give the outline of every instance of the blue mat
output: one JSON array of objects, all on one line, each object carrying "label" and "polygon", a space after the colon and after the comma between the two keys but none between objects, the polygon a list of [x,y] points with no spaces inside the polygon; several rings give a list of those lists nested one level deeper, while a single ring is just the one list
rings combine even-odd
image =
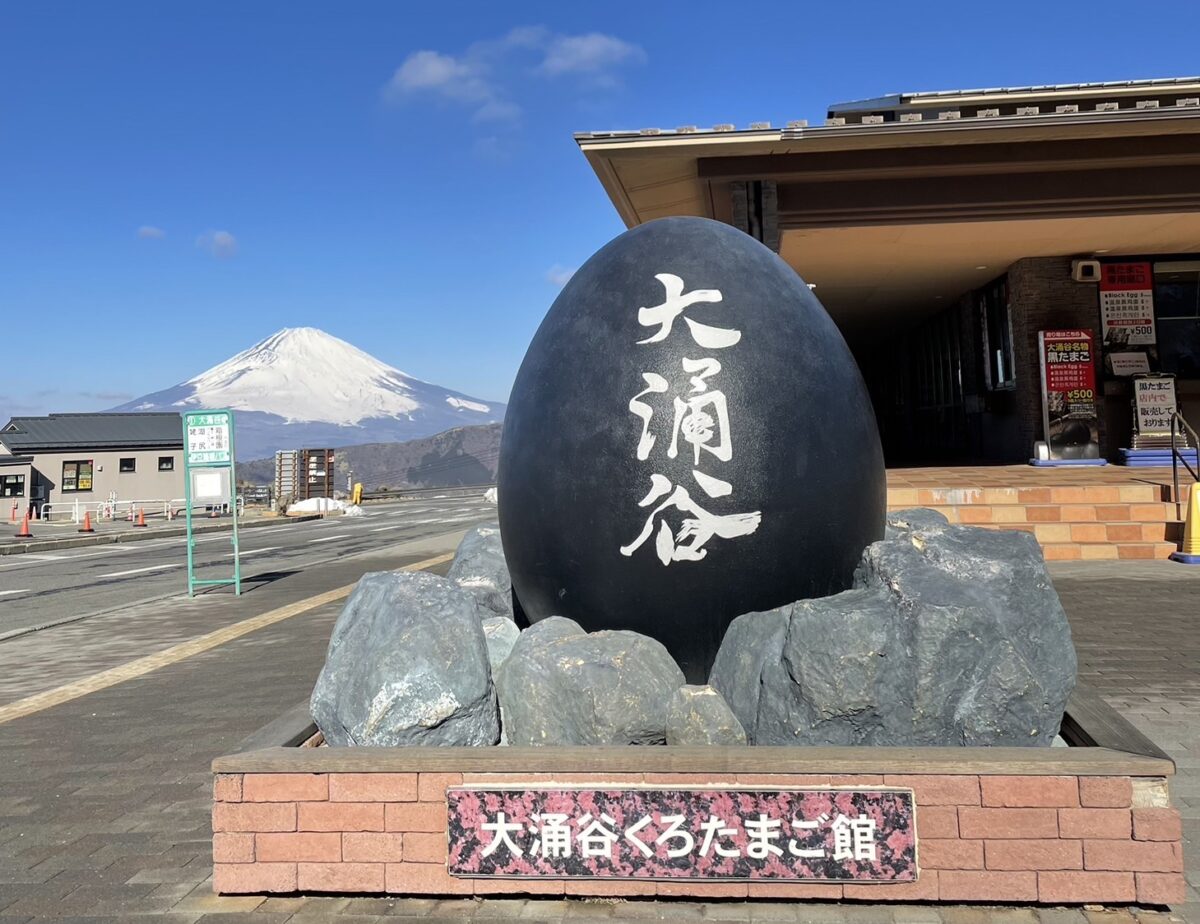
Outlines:
[{"label": "blue mat", "polygon": [[[1150,449],[1136,450],[1121,448],[1119,452],[1119,464],[1131,467],[1170,467],[1172,463],[1172,453],[1170,449]],[[1200,467],[1200,453],[1195,449],[1181,450],[1180,455],[1194,468]]]},{"label": "blue mat", "polygon": [[1030,459],[1029,464],[1036,467],[1087,466],[1103,466],[1108,464],[1106,460],[1102,459],[1074,459],[1070,460],[1034,459]]}]

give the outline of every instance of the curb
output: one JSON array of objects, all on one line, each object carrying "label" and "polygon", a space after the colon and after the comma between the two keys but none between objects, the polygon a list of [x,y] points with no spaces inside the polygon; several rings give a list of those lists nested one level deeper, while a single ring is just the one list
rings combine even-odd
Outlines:
[{"label": "curb", "polygon": [[[114,533],[110,535],[84,536],[37,541],[28,543],[9,543],[0,545],[0,556],[50,551],[95,545],[133,542],[159,538],[169,538],[187,535],[186,526],[135,532]],[[320,513],[269,520],[261,520],[239,523],[239,530],[270,527],[277,524],[304,522],[323,518]],[[207,524],[193,527],[193,534],[232,530],[232,524]]]}]

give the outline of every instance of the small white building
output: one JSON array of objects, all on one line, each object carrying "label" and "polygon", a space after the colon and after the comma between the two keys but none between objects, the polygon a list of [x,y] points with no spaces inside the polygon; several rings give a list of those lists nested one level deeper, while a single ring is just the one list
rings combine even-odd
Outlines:
[{"label": "small white building", "polygon": [[76,501],[92,503],[109,500],[170,500],[184,496],[182,420],[177,413],[82,413],[78,414],[53,414],[43,417],[13,417],[0,431],[0,504],[6,511],[16,502],[19,514],[40,512],[44,504],[61,505]]}]

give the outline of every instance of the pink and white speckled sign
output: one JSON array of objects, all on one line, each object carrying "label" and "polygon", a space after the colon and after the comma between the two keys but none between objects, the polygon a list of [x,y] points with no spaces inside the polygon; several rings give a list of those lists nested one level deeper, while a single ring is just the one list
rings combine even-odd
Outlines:
[{"label": "pink and white speckled sign", "polygon": [[804,789],[794,790],[703,788],[681,790],[642,788],[589,789],[564,787],[548,789],[453,788],[448,791],[449,873],[462,877],[532,878],[591,878],[849,881],[916,881],[918,874],[914,802],[911,790]]}]

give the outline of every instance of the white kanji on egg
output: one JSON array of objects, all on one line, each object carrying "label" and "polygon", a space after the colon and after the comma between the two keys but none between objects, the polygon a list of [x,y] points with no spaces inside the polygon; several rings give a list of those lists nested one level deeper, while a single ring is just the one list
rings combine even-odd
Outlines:
[{"label": "white kanji on egg", "polygon": [[656,553],[665,566],[674,561],[700,561],[707,555],[705,544],[714,536],[729,539],[755,533],[761,520],[761,512],[716,515],[699,506],[683,486],[673,485],[669,479],[658,473],[651,473],[651,491],[639,502],[639,506],[646,507],[665,497],[650,513],[639,535],[629,544],[620,548],[620,554],[630,557],[653,534],[656,518],[669,508],[674,508],[687,515],[678,531],[674,533],[665,519],[661,520],[655,542]]},{"label": "white kanji on egg", "polygon": [[[694,304],[722,302],[723,295],[719,290],[699,289],[684,294],[684,281],[674,274],[662,273],[655,276],[665,289],[665,301],[660,305],[638,308],[638,323],[649,328],[659,324],[659,330],[645,340],[638,341],[639,345],[661,342],[670,335],[675,320]],[[708,349],[719,349],[735,345],[741,338],[741,331],[710,326],[695,321],[685,316],[685,320],[696,343]]]}]

